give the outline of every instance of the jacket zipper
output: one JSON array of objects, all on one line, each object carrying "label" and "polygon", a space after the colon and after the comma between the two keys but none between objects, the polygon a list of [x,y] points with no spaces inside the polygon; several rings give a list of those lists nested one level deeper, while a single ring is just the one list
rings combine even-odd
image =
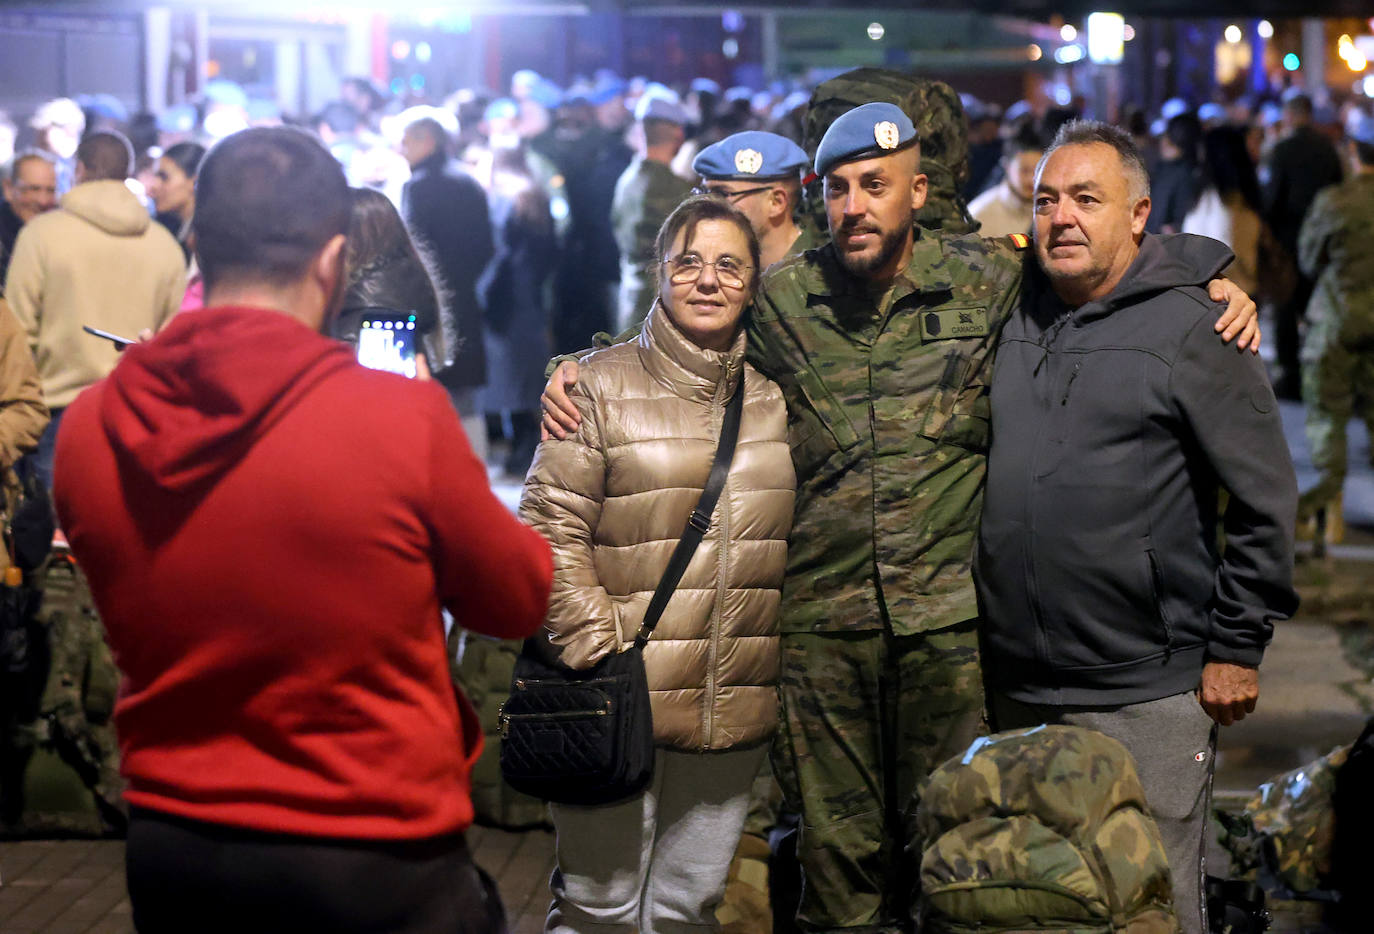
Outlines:
[{"label": "jacket zipper", "polygon": [[1162,572],[1158,559],[1153,549],[1148,549],[1147,554],[1151,575],[1151,581],[1155,606],[1165,631],[1166,644],[1164,650],[1164,654],[1166,661],[1171,657],[1174,640],[1173,626],[1164,604],[1164,588]]},{"label": "jacket zipper", "polygon": [[1071,388],[1081,368],[1081,361],[1075,363],[1067,382],[1061,401],[1061,406],[1066,406],[1069,399]]},{"label": "jacket zipper", "polygon": [[[717,506],[719,518],[717,530],[718,540],[718,563],[716,575],[717,594],[710,621],[707,679],[705,701],[703,713],[703,749],[710,749],[713,737],[716,685],[716,667],[718,662],[721,613],[725,602],[725,574],[728,556],[729,526],[729,499],[730,475],[728,471]],[[719,407],[721,414],[720,425],[724,422],[725,405],[732,374],[732,366],[726,364],[724,378],[718,387],[714,404]]]}]

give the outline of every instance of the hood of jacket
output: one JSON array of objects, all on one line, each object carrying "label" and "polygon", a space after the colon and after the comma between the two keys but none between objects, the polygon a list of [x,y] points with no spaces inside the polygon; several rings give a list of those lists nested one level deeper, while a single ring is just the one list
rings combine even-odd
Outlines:
[{"label": "hood of jacket", "polygon": [[1217,276],[1235,257],[1229,247],[1219,241],[1204,237],[1188,235],[1161,236],[1145,234],[1136,257],[1116,287],[1104,298],[1087,303],[1075,312],[1075,318],[1081,322],[1104,316],[1120,308],[1134,304],[1144,298],[1175,288],[1203,285]]},{"label": "hood of jacket", "polygon": [[61,208],[109,234],[117,236],[138,236],[145,232],[153,221],[145,207],[123,182],[111,180],[98,180],[75,185],[60,201]]},{"label": "hood of jacket", "polygon": [[129,347],[110,376],[100,403],[100,422],[124,470],[131,470],[161,489],[183,492],[215,480],[235,464],[252,443],[330,374],[355,364],[349,349],[280,312],[255,308],[221,307],[177,316],[153,341]]}]

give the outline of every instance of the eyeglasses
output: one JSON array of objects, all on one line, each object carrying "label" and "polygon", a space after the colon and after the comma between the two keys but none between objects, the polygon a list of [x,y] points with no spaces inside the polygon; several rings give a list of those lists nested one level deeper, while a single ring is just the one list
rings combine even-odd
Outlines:
[{"label": "eyeglasses", "polygon": [[697,186],[691,193],[699,195],[712,195],[723,198],[733,204],[737,203],[737,199],[753,194],[771,190],[775,186],[762,186],[735,191],[730,191],[702,186]]},{"label": "eyeglasses", "polygon": [[737,289],[745,287],[747,274],[753,267],[744,264],[733,256],[723,256],[712,262],[708,262],[695,253],[686,253],[663,261],[663,265],[668,266],[670,283],[682,285],[698,281],[707,266],[713,267],[719,283],[724,286]]}]

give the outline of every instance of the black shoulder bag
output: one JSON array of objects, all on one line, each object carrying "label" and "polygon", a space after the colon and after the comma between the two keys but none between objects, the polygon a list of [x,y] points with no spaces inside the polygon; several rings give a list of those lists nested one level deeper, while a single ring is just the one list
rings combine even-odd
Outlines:
[{"label": "black shoulder bag", "polygon": [[515,790],[559,804],[604,805],[636,794],[648,785],[653,775],[654,748],[652,719],[642,651],[703,537],[725,483],[735,449],[742,411],[744,374],[727,407],[708,482],[650,602],[631,649],[611,654],[588,670],[575,670],[547,660],[548,650],[540,634],[527,640],[514,668],[511,695],[499,711],[501,743],[500,766],[505,779]]}]

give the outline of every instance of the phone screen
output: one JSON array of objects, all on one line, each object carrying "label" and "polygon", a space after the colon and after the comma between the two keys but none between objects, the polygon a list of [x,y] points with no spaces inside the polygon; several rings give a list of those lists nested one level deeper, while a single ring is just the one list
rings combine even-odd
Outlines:
[{"label": "phone screen", "polygon": [[370,316],[362,320],[358,334],[357,360],[366,367],[397,373],[412,378],[416,376],[416,325],[414,316],[398,316],[392,317]]}]

